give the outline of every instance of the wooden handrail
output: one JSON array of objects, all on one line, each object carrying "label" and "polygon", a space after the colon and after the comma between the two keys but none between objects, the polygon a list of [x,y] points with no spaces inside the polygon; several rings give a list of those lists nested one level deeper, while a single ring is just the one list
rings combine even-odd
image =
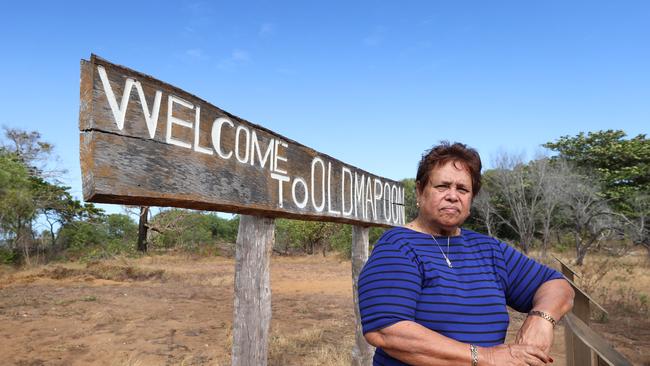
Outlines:
[{"label": "wooden handrail", "polygon": [[607,310],[598,303],[590,296],[576,284],[571,280],[565,277],[565,278],[571,285],[576,293],[576,297],[580,296],[584,296],[589,302],[590,303],[594,305],[607,316],[609,316],[609,314]]},{"label": "wooden handrail", "polygon": [[627,359],[608,344],[606,340],[602,337],[576,316],[571,313],[567,313],[564,318],[565,325],[586,345],[598,355],[599,363],[602,361],[611,366],[633,366]]}]

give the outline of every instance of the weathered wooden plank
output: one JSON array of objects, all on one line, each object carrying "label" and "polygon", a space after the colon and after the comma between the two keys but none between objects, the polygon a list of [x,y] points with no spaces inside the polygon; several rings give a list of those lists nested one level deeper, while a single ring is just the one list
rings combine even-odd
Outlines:
[{"label": "weathered wooden plank", "polygon": [[[580,310],[584,309],[585,305],[582,305],[586,303],[586,306],[589,307],[589,304],[593,304],[602,312],[607,316],[609,315],[607,310],[605,309],[590,296],[584,291],[574,282],[566,277],[567,280],[572,286],[575,291],[576,295],[574,302],[574,308],[573,312],[576,313],[576,305]],[[589,310],[583,312],[580,314],[585,314],[590,315]],[[582,317],[580,318],[584,321]],[[580,303],[580,305],[577,304]]]},{"label": "weathered wooden plank", "polygon": [[352,352],[352,365],[357,366],[368,366],[372,365],[372,360],[375,348],[367,343],[363,335],[359,308],[358,287],[358,278],[361,271],[368,258],[369,238],[369,228],[355,225],[352,228],[352,251],[351,256],[352,262],[353,296],[356,324],[355,341]]},{"label": "weathered wooden plank", "polygon": [[558,257],[554,255],[552,255],[553,258],[557,260],[560,264],[561,266],[561,270],[564,276],[570,280],[572,281],[576,280],[573,278],[577,277],[581,277],[577,274],[577,271],[575,270],[566,263],[563,261]]},{"label": "weathered wooden plank", "polygon": [[566,366],[575,366],[574,359],[575,358],[574,351],[574,345],[576,336],[573,333],[571,329],[567,326],[564,327],[565,340],[566,362]]},{"label": "weathered wooden plank", "polygon": [[240,219],[236,250],[235,290],[234,305],[232,366],[267,366],[268,337],[271,315],[270,258],[271,251],[274,240],[274,219],[246,215],[242,215]]},{"label": "weathered wooden plank", "polygon": [[[576,316],[570,313],[565,315],[564,320],[566,326],[570,328],[577,338],[592,350],[606,363],[611,366],[631,366],[632,364],[623,356],[608,344],[606,340],[604,339],[583,322]],[[584,363],[575,362],[575,366],[590,365],[590,358]]]},{"label": "weathered wooden plank", "polygon": [[143,74],[93,56],[90,61],[82,61],[80,95],[81,162],[84,198],[92,202],[170,206],[215,210],[276,217],[286,217],[382,226],[402,225],[404,221],[404,189],[401,183],[368,173],[222,110],[187,92]]}]

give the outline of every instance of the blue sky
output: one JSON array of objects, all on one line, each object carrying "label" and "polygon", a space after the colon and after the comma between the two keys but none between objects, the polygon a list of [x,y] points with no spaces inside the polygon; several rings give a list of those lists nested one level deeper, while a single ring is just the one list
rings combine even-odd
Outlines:
[{"label": "blue sky", "polygon": [[78,147],[79,61],[93,53],[182,88],[227,111],[350,164],[391,179],[413,177],[420,154],[439,140],[461,141],[478,149],[487,167],[496,151],[527,152],[530,156],[544,143],[581,132],[621,128],[631,136],[649,132],[650,120],[650,1],[543,1],[536,2],[486,1],[230,1],[226,2],[162,1],[53,2],[17,1],[3,3],[0,13],[0,104],[2,125],[41,132],[45,140],[53,143],[67,173],[63,180],[79,198],[81,190]]}]

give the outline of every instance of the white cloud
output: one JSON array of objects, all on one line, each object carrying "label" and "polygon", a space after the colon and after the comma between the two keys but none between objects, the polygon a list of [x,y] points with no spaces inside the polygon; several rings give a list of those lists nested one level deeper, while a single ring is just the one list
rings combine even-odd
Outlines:
[{"label": "white cloud", "polygon": [[250,61],[250,58],[249,53],[243,50],[239,49],[234,49],[231,55],[231,59],[236,62],[246,62]]},{"label": "white cloud", "polygon": [[248,63],[251,61],[251,56],[247,51],[240,49],[234,49],[231,53],[229,57],[223,59],[216,64],[219,69],[228,70],[232,69],[238,65]]},{"label": "white cloud", "polygon": [[264,37],[272,35],[275,31],[275,27],[274,24],[270,23],[263,23],[260,27],[258,34],[260,37]]},{"label": "white cloud", "polygon": [[189,49],[185,51],[185,55],[189,57],[189,58],[198,59],[204,59],[207,57],[201,48],[194,48],[193,49]]},{"label": "white cloud", "polygon": [[363,39],[363,43],[367,46],[376,46],[380,44],[382,39],[378,36],[369,36]]},{"label": "white cloud", "polygon": [[375,27],[375,28],[371,33],[371,34],[364,38],[363,39],[363,44],[370,47],[374,47],[380,45],[383,41],[384,28],[382,27]]}]

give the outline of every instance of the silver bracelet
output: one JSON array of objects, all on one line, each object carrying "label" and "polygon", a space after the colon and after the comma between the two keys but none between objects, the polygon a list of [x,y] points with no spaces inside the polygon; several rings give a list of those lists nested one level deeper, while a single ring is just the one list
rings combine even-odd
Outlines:
[{"label": "silver bracelet", "polygon": [[478,349],[476,345],[470,344],[471,360],[471,366],[478,366]]}]

